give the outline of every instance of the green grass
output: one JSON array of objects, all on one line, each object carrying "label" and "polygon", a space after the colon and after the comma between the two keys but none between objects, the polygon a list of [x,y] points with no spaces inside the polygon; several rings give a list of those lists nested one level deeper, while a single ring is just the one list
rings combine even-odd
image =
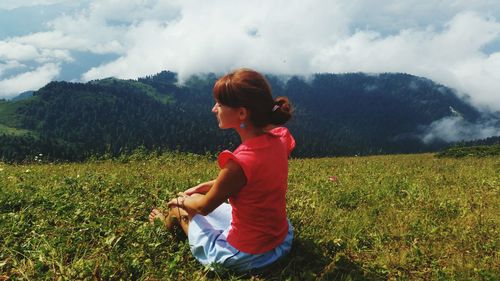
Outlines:
[{"label": "green grass", "polygon": [[9,127],[2,124],[0,124],[0,135],[4,134],[9,135],[19,136],[26,135],[32,133],[31,131],[23,129]]},{"label": "green grass", "polygon": [[195,262],[186,242],[165,231],[159,224],[152,226],[146,222],[151,206],[161,206],[177,192],[217,176],[217,164],[208,157],[180,154],[166,154],[156,157],[133,156],[127,161],[91,161],[84,163],[13,165],[0,164],[0,279],[86,279],[179,280],[217,279],[232,280],[242,279],[265,280],[279,279],[290,280],[430,280],[499,280],[500,262],[498,254],[499,223],[500,159],[496,157],[452,159],[437,158],[430,154],[318,159],[295,159],[290,161],[288,213],[296,233],[292,254],[267,270],[244,276],[229,272],[212,272]]},{"label": "green grass", "polygon": [[23,129],[17,128],[20,124],[18,117],[16,113],[17,109],[28,101],[24,101],[12,102],[8,101],[0,100],[0,135],[2,134],[19,136],[24,135],[31,133],[31,131]]},{"label": "green grass", "polygon": [[462,146],[454,146],[442,151],[437,154],[438,157],[452,157],[456,158],[467,157],[479,157],[496,156],[500,156],[500,144],[494,144],[490,145],[467,146],[469,147]]},{"label": "green grass", "polygon": [[21,107],[27,103],[32,102],[32,100],[36,99],[38,97],[33,97],[31,98],[19,101],[10,101],[0,100],[0,124],[2,124],[8,127],[10,127],[15,128],[20,127],[20,122],[18,116],[16,112],[19,107]]},{"label": "green grass", "polygon": [[138,81],[132,80],[126,80],[114,78],[108,78],[92,82],[100,85],[107,86],[113,85],[114,83],[118,83],[123,84],[125,88],[130,89],[134,89],[144,93],[149,96],[163,104],[170,104],[175,102],[175,100],[171,94],[165,93],[160,93],[153,87],[144,83]]}]

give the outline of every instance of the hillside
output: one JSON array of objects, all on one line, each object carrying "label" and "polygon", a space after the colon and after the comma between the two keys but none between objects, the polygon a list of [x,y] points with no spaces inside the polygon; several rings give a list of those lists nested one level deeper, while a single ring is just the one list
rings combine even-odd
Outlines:
[{"label": "hillside", "polygon": [[465,142],[459,142],[454,144],[448,148],[444,150],[437,153],[437,157],[452,157],[456,158],[467,157],[479,157],[496,156],[500,156],[500,136],[495,137],[491,137],[484,139]]},{"label": "hillside", "polygon": [[[176,73],[164,71],[158,74],[134,80],[104,79],[84,83],[52,82],[29,96],[17,101],[0,101],[0,159],[20,161],[41,153],[55,159],[81,160],[92,155],[127,153],[140,146],[150,149],[187,151],[197,153],[216,153],[224,148],[235,148],[239,140],[232,132],[220,131],[210,110],[213,103],[211,92],[216,75],[212,74],[192,76],[182,85],[178,85]],[[268,76],[275,95],[288,95],[295,107],[294,117],[288,125],[299,145],[294,153],[295,157],[306,157],[424,152],[437,150],[446,146],[444,142],[422,143],[421,138],[422,131],[433,122],[452,115],[452,111],[459,112],[464,119],[472,123],[480,121],[481,113],[457,97],[452,90],[426,79],[405,74],[390,74],[370,75],[355,73],[351,74],[317,74],[306,79],[295,76],[288,77]],[[34,144],[16,147],[16,143],[30,143]],[[11,133],[16,130],[23,133]]]},{"label": "hillside", "polygon": [[0,165],[0,279],[63,280],[221,280],[497,280],[500,275],[498,248],[498,214],[499,200],[498,157],[453,159],[437,158],[430,154],[308,159],[294,159],[290,160],[287,214],[296,231],[292,252],[287,258],[264,273],[245,277],[232,273],[213,273],[196,262],[182,237],[176,238],[159,224],[152,226],[146,221],[152,206],[163,206],[176,193],[217,176],[217,163],[208,157],[189,154],[167,154],[151,157],[146,154],[138,153],[118,161],[92,161],[81,163],[43,164],[38,163],[27,165]]}]

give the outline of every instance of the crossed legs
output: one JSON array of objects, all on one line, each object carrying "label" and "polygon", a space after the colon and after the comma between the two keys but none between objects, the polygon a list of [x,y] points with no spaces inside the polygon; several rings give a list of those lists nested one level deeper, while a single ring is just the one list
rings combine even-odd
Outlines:
[{"label": "crossed legs", "polygon": [[[164,223],[166,228],[170,230],[177,224],[180,225],[185,234],[188,235],[189,223],[191,220],[192,216],[190,216],[186,210],[180,207],[171,207],[167,209],[169,210],[162,211],[154,207],[149,215],[149,219],[150,223],[154,223],[154,219],[158,219]],[[193,194],[190,196],[203,196],[205,195],[199,194]]]}]

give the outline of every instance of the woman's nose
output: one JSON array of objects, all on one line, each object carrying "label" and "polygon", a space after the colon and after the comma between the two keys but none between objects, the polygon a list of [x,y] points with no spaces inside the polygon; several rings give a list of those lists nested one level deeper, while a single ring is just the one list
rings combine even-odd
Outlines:
[{"label": "woman's nose", "polygon": [[212,109],[212,112],[214,113],[218,112],[216,111],[217,107],[217,104],[215,104]]}]

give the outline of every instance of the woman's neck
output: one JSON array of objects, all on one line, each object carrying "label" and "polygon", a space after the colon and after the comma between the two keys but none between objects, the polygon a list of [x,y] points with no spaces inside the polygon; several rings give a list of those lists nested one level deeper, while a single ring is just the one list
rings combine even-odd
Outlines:
[{"label": "woman's neck", "polygon": [[247,127],[242,129],[240,128],[236,129],[236,130],[240,137],[242,143],[249,139],[263,135],[265,132],[263,128],[259,128],[251,126],[247,126]]}]

